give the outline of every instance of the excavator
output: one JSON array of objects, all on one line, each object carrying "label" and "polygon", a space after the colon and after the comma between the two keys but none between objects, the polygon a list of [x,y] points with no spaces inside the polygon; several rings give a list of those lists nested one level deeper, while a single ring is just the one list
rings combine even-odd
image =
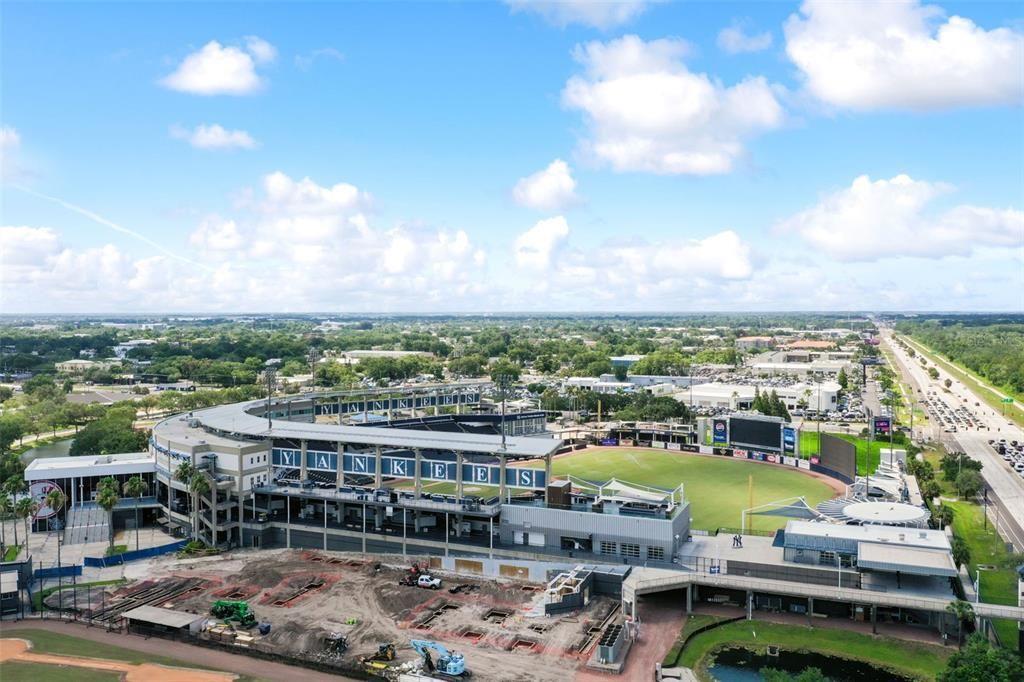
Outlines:
[{"label": "excavator", "polygon": [[[434,642],[423,640],[411,640],[410,644],[423,659],[424,671],[429,675],[433,675],[450,680],[463,680],[471,677],[471,672],[466,668],[464,655],[458,653],[450,652],[443,646]],[[436,655],[436,661],[432,654]]]},{"label": "excavator", "polygon": [[216,600],[211,609],[211,613],[214,617],[238,623],[238,625],[244,628],[251,628],[257,624],[257,620],[255,616],[249,608],[249,604],[244,601],[222,600]]}]

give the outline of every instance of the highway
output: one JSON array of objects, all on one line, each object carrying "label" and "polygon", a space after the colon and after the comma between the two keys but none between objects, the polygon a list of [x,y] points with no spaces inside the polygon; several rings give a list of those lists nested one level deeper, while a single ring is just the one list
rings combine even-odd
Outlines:
[{"label": "highway", "polygon": [[[966,405],[978,417],[979,423],[973,428],[959,428],[956,433],[944,433],[931,418],[922,431],[914,427],[917,433],[931,439],[940,439],[949,451],[962,451],[983,463],[982,475],[991,490],[989,498],[993,510],[989,517],[996,519],[1001,535],[1013,544],[1016,552],[1024,549],[1024,481],[996,452],[988,442],[991,438],[1024,441],[1024,432],[998,412],[987,406],[967,387],[938,366],[939,377],[933,381],[918,361],[910,358],[898,344],[894,343],[892,329],[881,329],[882,342],[896,359],[900,373],[914,390],[915,400],[919,401],[929,391],[933,391],[951,405]],[[950,389],[945,389],[944,382],[947,378],[953,380]]]}]

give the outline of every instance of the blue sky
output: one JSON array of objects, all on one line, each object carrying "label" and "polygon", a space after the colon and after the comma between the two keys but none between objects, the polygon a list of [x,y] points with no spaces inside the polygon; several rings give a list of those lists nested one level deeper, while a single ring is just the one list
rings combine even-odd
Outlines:
[{"label": "blue sky", "polygon": [[6,3],[0,37],[0,117],[3,175],[0,198],[0,312],[667,310],[905,309],[980,310],[1024,308],[1024,73],[1024,23],[1016,3],[925,3],[892,0],[882,3],[550,3],[176,4]]}]

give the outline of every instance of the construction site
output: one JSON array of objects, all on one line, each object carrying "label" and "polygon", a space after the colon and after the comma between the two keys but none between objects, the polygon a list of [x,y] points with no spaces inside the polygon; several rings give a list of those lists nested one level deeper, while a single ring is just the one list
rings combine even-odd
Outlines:
[{"label": "construction site", "polygon": [[[50,607],[77,608],[80,616],[100,625],[122,628],[141,634],[196,640],[203,644],[245,649],[253,655],[335,672],[351,678],[420,681],[474,678],[499,681],[566,680],[596,658],[600,643],[618,635],[624,625],[618,598],[592,593],[589,583],[581,595],[575,573],[561,574],[549,584],[519,579],[511,566],[498,578],[440,571],[441,558],[418,558],[414,564],[396,564],[400,557],[329,553],[303,549],[232,553],[213,557],[146,561],[126,568],[127,583],[101,593],[66,590],[60,602],[54,593]],[[149,613],[168,615],[184,619],[167,628]]]}]

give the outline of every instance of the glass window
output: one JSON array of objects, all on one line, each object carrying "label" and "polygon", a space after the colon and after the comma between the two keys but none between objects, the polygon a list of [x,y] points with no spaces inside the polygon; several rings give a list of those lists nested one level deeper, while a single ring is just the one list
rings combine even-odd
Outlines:
[{"label": "glass window", "polygon": [[640,548],[639,544],[623,543],[620,546],[620,555],[627,557],[639,558],[640,554]]}]

